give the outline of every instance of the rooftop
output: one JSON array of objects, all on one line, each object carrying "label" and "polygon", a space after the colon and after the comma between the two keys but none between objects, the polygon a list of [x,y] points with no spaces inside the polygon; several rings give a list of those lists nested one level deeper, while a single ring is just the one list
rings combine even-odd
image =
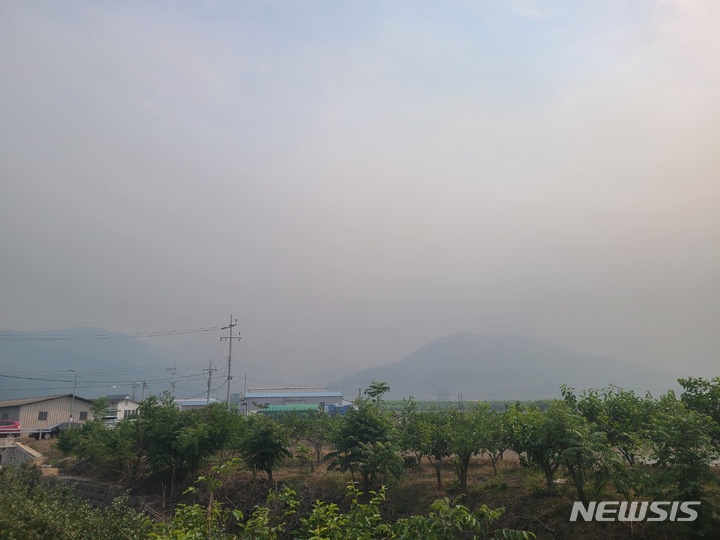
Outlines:
[{"label": "rooftop", "polygon": [[[27,398],[23,398],[10,400],[6,400],[0,401],[0,408],[9,407],[14,407],[26,405],[45,401],[67,397],[72,397],[72,394],[64,394],[60,395],[56,395],[40,397]],[[85,399],[76,395],[73,397],[77,400],[83,401],[91,404],[91,400]]]},{"label": "rooftop", "polygon": [[308,391],[305,389],[302,391],[293,391],[289,392],[282,389],[254,389],[246,392],[244,396],[245,399],[260,398],[306,398],[331,397],[342,398],[342,392],[338,391],[329,391],[326,389],[315,389],[315,391]]}]

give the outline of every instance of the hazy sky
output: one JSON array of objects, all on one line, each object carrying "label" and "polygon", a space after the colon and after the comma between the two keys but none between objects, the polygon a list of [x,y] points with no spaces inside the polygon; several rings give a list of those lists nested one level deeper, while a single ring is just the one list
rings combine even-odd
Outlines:
[{"label": "hazy sky", "polygon": [[[43,330],[83,326],[138,332],[222,326],[232,313],[241,323],[243,340],[236,344],[235,373],[259,380],[304,384],[321,383],[359,369],[395,361],[430,341],[456,331],[522,334],[574,349],[703,376],[717,375],[720,338],[720,3],[702,0],[502,1],[34,2],[6,0],[0,3],[0,329]],[[222,358],[218,331],[152,342],[177,350],[179,360],[200,365]]]}]

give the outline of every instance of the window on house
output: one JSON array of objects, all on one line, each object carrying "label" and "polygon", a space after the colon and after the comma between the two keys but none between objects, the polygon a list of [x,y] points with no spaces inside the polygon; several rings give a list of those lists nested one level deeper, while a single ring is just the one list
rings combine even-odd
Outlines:
[{"label": "window on house", "polygon": [[41,421],[47,421],[48,417],[48,412],[44,411],[40,411],[38,414],[38,420]]},{"label": "window on house", "polygon": [[82,421],[83,421],[87,420],[88,416],[88,412],[86,411],[81,411],[79,416],[79,420]]}]

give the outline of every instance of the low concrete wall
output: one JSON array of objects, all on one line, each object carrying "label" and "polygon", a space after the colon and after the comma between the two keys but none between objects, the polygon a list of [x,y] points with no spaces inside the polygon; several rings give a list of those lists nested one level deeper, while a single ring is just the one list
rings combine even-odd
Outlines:
[{"label": "low concrete wall", "polygon": [[[119,485],[97,481],[81,477],[57,475],[49,475],[41,477],[41,481],[49,485],[69,485],[76,496],[86,500],[93,506],[103,508],[112,504],[113,500],[127,494],[127,488]],[[141,510],[147,505],[147,497],[129,496],[127,503],[129,507]]]},{"label": "low concrete wall", "polygon": [[47,462],[47,458],[30,447],[18,442],[13,442],[13,444],[0,447],[0,466],[17,465],[22,463],[29,462],[39,466]]}]

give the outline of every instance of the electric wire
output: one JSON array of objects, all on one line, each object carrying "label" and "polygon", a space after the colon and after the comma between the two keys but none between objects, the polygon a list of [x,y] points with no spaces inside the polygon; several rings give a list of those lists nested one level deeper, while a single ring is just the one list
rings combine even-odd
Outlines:
[{"label": "electric wire", "polygon": [[0,341],[42,342],[69,341],[90,341],[116,339],[123,339],[146,338],[182,335],[201,333],[221,330],[221,327],[210,327],[209,328],[148,332],[124,333],[88,334],[66,335],[20,335],[16,334],[0,333]]}]

